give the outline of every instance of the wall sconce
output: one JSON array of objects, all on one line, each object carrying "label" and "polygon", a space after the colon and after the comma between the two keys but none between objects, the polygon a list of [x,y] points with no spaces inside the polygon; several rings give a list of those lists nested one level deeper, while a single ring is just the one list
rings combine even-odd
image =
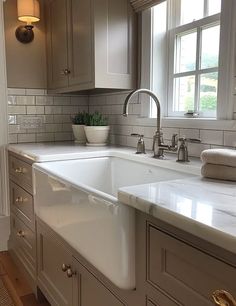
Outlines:
[{"label": "wall sconce", "polygon": [[32,23],[34,22],[38,22],[40,19],[40,8],[38,0],[17,0],[17,4],[18,20],[19,20],[23,22],[27,22],[25,26],[19,26],[16,30],[15,34],[17,39],[22,43],[26,44],[32,42],[34,38],[33,26]]}]

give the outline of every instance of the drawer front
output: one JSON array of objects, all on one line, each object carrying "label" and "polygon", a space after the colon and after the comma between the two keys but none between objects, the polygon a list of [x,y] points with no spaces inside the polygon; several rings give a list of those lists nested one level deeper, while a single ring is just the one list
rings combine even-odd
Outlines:
[{"label": "drawer front", "polygon": [[12,234],[11,234],[8,245],[9,247],[9,251],[19,269],[23,271],[28,280],[30,285],[33,290],[35,289],[36,275],[36,263],[34,259],[30,256],[28,254],[25,250],[21,243],[19,243],[18,239]]},{"label": "drawer front", "polygon": [[11,234],[20,246],[24,253],[25,253],[34,260],[35,260],[36,255],[35,250],[36,250],[35,243],[35,233],[20,220],[19,218],[12,214],[11,217]]},{"label": "drawer front", "polygon": [[223,289],[235,294],[236,290],[236,284],[235,280],[236,270],[235,268],[200,251],[160,231],[150,224],[147,227],[147,279],[148,283],[157,288],[161,288],[184,305],[189,306],[209,305],[214,305],[211,296],[216,289]]},{"label": "drawer front", "polygon": [[9,158],[9,168],[10,174],[13,180],[20,184],[22,186],[24,185],[22,184],[26,184],[30,187],[32,187],[32,169],[31,165],[15,157],[10,155]]},{"label": "drawer front", "polygon": [[10,197],[11,209],[13,210],[17,217],[18,217],[28,226],[34,231],[35,228],[34,223],[34,216],[33,199],[32,195],[27,192],[19,186],[14,183],[10,180]]}]

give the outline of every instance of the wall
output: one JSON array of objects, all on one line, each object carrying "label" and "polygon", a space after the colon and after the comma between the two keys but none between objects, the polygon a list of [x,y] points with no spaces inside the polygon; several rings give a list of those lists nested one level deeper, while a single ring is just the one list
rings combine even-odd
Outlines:
[{"label": "wall", "polygon": [[[132,133],[136,133],[143,134],[145,137],[146,148],[152,150],[152,138],[156,130],[156,121],[153,119],[140,119],[138,115],[140,115],[141,105],[134,101],[129,106],[129,115],[127,118],[122,116],[122,110],[124,101],[127,94],[126,92],[121,94],[97,95],[90,96],[89,101],[89,108],[90,112],[97,110],[101,112],[108,117],[111,130],[110,140],[112,144],[136,147],[137,139],[129,135]],[[175,120],[164,120],[162,124],[165,141],[169,144],[172,134],[176,133],[180,136],[184,135],[189,138],[201,138],[201,144],[191,143],[188,144],[189,152],[190,156],[199,157],[202,150],[217,147],[236,147],[236,120],[215,122],[214,120],[207,122],[203,120],[196,119],[196,121],[186,119],[184,122],[177,119]],[[236,95],[235,97],[234,117],[236,118]]]},{"label": "wall", "polygon": [[24,24],[24,23],[18,21],[17,16],[17,9],[16,0],[7,0],[4,4],[5,33],[6,43],[7,78],[8,87],[17,88],[46,88],[46,57],[45,34],[44,36],[45,28],[43,10],[43,1],[41,0],[41,18],[40,22],[33,24],[35,25],[34,30],[35,36],[34,41],[28,44],[23,44],[18,41],[15,36],[15,31],[18,26]]},{"label": "wall", "polygon": [[[68,141],[73,139],[71,123],[71,117],[80,111],[88,111],[88,96],[47,95],[45,90],[41,89],[30,89],[8,88],[8,95],[9,133],[9,143],[34,142],[61,141]],[[42,127],[33,129],[31,128],[22,128],[22,118],[31,118],[36,117],[42,118]]]}]

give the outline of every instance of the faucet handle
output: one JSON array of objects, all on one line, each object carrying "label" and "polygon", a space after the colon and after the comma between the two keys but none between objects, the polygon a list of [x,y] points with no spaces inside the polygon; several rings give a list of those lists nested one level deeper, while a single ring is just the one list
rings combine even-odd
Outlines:
[{"label": "faucet handle", "polygon": [[186,141],[192,143],[201,143],[201,139],[193,138],[186,138]]},{"label": "faucet handle", "polygon": [[174,147],[178,144],[178,134],[173,134],[172,137],[171,146]]},{"label": "faucet handle", "polygon": [[131,136],[135,137],[139,137],[139,139],[137,145],[137,149],[136,154],[146,154],[145,147],[144,138],[143,140],[144,135],[139,134],[135,133],[132,133]]},{"label": "faucet handle", "polygon": [[136,133],[132,133],[131,136],[134,137],[139,137],[141,140],[144,136],[144,135]]}]

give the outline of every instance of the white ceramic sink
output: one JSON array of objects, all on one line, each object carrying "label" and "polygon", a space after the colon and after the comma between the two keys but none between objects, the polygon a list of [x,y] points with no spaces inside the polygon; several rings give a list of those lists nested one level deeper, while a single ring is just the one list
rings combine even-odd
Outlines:
[{"label": "white ceramic sink", "polygon": [[117,192],[120,187],[184,178],[192,175],[149,164],[144,161],[140,162],[133,160],[127,155],[126,159],[115,156],[52,162],[40,164],[34,164],[34,178],[35,210],[37,215],[50,226],[79,252],[83,256],[117,286],[124,289],[135,289],[135,210],[117,201]]}]

